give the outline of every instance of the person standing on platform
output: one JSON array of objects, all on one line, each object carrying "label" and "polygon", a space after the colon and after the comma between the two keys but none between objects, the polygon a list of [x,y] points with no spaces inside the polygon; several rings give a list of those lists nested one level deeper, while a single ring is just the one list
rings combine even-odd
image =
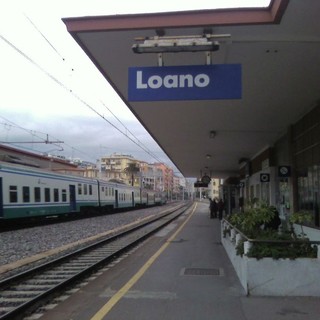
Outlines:
[{"label": "person standing on platform", "polygon": [[216,201],[216,199],[214,199],[212,204],[213,208],[213,217],[216,218],[218,217],[218,205]]},{"label": "person standing on platform", "polygon": [[210,215],[210,219],[214,218],[213,217],[213,201],[209,196],[209,203],[210,201],[209,207]]},{"label": "person standing on platform", "polygon": [[218,207],[218,212],[219,220],[221,220],[223,216],[224,205],[224,201],[223,203],[222,199],[220,199],[217,205]]},{"label": "person standing on platform", "polygon": [[217,218],[218,207],[217,203],[215,199],[211,200],[210,198],[210,216],[211,220],[213,218]]}]

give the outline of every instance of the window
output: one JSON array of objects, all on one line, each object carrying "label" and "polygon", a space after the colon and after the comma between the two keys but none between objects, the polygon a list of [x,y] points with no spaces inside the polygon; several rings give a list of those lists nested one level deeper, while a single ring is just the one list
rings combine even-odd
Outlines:
[{"label": "window", "polygon": [[54,202],[59,202],[59,189],[55,188],[54,191]]},{"label": "window", "polygon": [[255,198],[259,199],[260,200],[261,199],[260,194],[260,184],[257,184],[255,187]]},{"label": "window", "polygon": [[41,202],[41,191],[40,187],[35,187],[34,190],[34,201],[37,202]]},{"label": "window", "polygon": [[83,185],[84,189],[84,195],[87,195],[88,193],[88,185],[86,184]]},{"label": "window", "polygon": [[67,194],[66,189],[62,189],[62,202],[67,202]]},{"label": "window", "polygon": [[18,202],[18,199],[17,186],[9,186],[9,195],[10,201],[11,203],[15,203]]},{"label": "window", "polygon": [[78,194],[81,195],[82,193],[82,184],[79,183],[78,186]]},{"label": "window", "polygon": [[45,198],[45,202],[50,202],[50,188],[45,188],[44,191]]},{"label": "window", "polygon": [[30,202],[30,188],[27,186],[23,186],[22,189],[23,198],[23,202]]},{"label": "window", "polygon": [[93,190],[92,185],[89,185],[89,195],[92,195],[93,194]]}]

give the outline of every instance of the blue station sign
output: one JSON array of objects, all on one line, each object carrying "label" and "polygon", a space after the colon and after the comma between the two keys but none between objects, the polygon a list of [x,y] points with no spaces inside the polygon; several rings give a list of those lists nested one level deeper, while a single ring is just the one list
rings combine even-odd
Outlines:
[{"label": "blue station sign", "polygon": [[174,66],[160,67],[131,67],[128,71],[128,101],[154,101],[177,100],[204,100],[227,99],[241,99],[242,95],[242,87],[241,64],[221,64],[217,65]]}]

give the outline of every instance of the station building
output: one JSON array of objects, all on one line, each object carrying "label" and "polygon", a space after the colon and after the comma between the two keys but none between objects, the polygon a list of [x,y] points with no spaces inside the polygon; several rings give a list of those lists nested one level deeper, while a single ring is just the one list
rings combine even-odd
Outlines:
[{"label": "station building", "polygon": [[319,209],[320,201],[319,196],[320,136],[320,128],[319,124],[320,116],[320,104],[317,104],[314,108],[295,123],[288,127],[287,132],[276,141],[273,146],[265,150],[253,158],[243,160],[239,174],[239,183],[233,186],[237,189],[236,193],[240,198],[249,199],[256,198],[266,202],[277,207],[283,220],[291,214],[289,213],[303,210],[312,213],[313,219],[311,226],[318,228],[320,224]]},{"label": "station building", "polygon": [[320,25],[318,15],[320,8],[319,1],[281,0],[272,0],[266,8],[243,8],[123,15],[63,18],[68,31],[140,122],[159,144],[184,176],[201,178],[201,172],[211,172],[211,178],[223,179],[222,194],[228,213],[236,212],[248,201],[258,199],[276,207],[284,221],[294,212],[305,210],[312,214],[312,221],[309,227],[315,241],[320,239],[319,218],[319,167],[320,163],[319,140],[319,123]]}]

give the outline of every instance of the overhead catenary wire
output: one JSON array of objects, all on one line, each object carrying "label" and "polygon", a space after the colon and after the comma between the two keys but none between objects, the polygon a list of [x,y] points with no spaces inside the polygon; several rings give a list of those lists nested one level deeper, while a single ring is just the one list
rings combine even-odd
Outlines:
[{"label": "overhead catenary wire", "polygon": [[[5,144],[24,144],[28,143],[32,144],[43,143],[52,145],[59,148],[60,150],[58,151],[63,151],[63,147],[59,144],[64,142],[59,140],[60,139],[55,139],[55,141],[51,140],[49,140],[49,135],[46,133],[41,132],[33,130],[27,129],[17,124],[2,116],[0,116],[5,121],[4,125],[8,125],[10,126],[19,128],[21,130],[25,131],[30,134],[31,134],[31,136],[36,138],[40,140],[41,141],[28,141],[30,142],[22,141],[11,141],[13,142],[7,141],[0,141],[0,143]],[[46,138],[41,137],[39,134],[47,135],[46,136]],[[38,134],[35,133],[37,132]]]},{"label": "overhead catenary wire", "polygon": [[43,38],[47,43],[55,52],[64,62],[65,60],[65,59],[60,53],[54,46],[41,31],[29,17],[25,14],[24,15],[25,17],[35,29]]},{"label": "overhead catenary wire", "polygon": [[[71,90],[62,82],[42,67],[26,54],[10,41],[7,38],[0,34],[0,39],[1,39],[8,45],[17,52],[34,66],[37,68],[57,84],[68,92],[77,99],[84,105],[87,107],[101,118],[108,123],[119,132],[127,138],[144,151],[158,162],[162,163],[164,161],[162,161],[157,157],[146,147],[142,145],[141,145],[129,136],[110,121],[106,118],[88,103],[74,92]],[[140,141],[137,139],[136,137],[137,141]]]},{"label": "overhead catenary wire", "polygon": [[[101,102],[105,107],[119,122],[126,130],[128,132],[135,138],[140,145],[147,149],[149,149],[133,134],[119,118],[109,109],[111,108],[108,108],[101,100]],[[153,153],[153,158],[157,158]]]},{"label": "overhead catenary wire", "polygon": [[[7,126],[16,127],[32,135],[32,137],[35,137],[41,140],[38,142],[36,141],[28,142],[32,144],[35,143],[44,143],[53,145],[59,148],[62,148],[60,144],[52,143],[49,139],[49,135],[46,133],[38,131],[27,129],[9,120],[2,116],[0,116],[5,122],[0,124]],[[69,148],[90,158],[94,159],[96,158],[91,155],[87,153],[86,153],[81,150],[74,147],[63,141],[62,143]],[[14,144],[27,143],[25,142],[20,142],[14,141],[10,142],[6,141],[0,141],[0,143],[7,144],[5,143]],[[46,135],[46,139],[45,139],[39,135],[41,134]],[[32,149],[24,147],[24,149],[31,150],[33,150]],[[53,137],[52,136],[53,139],[58,140],[57,138]],[[63,150],[58,150],[60,151],[64,150],[62,149]]]},{"label": "overhead catenary wire", "polygon": [[95,113],[105,121],[107,122],[114,128],[126,137],[136,145],[143,150],[152,157],[159,162],[163,162],[160,160],[151,153],[151,151],[146,148],[147,147],[142,146],[124,132],[106,118],[89,104],[79,96],[73,92],[72,93],[74,96],[76,98],[82,103]]},{"label": "overhead catenary wire", "polygon": [[[101,102],[103,105],[114,117],[126,130],[126,131],[130,133],[143,148],[144,151],[148,150],[148,152],[147,153],[154,158],[157,159],[157,157],[153,154],[151,152],[125,125],[111,110],[112,109],[108,108],[101,100]],[[54,51],[57,54],[65,61],[65,59],[41,31],[29,17],[25,14],[25,16],[27,19],[32,25],[36,30],[45,40]],[[125,132],[124,134],[128,139],[129,137]],[[159,160],[158,160],[158,161],[162,162]]]}]

